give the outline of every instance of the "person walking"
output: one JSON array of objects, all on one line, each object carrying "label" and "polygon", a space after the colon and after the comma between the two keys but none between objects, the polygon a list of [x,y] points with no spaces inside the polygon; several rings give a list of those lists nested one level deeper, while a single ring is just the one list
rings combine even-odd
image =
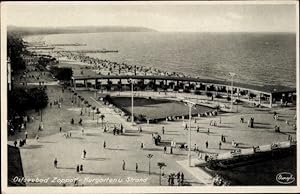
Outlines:
[{"label": "person walking", "polygon": [[80,172],[80,168],[79,165],[77,165],[76,170],[77,174],[78,173]]},{"label": "person walking", "polygon": [[166,153],[167,149],[166,145],[165,147],[164,145],[164,153]]},{"label": "person walking", "polygon": [[176,175],[177,180],[180,184],[180,173],[179,171]]},{"label": "person walking", "polygon": [[206,141],[205,145],[206,143],[206,149],[208,149],[208,141]]},{"label": "person walking", "polygon": [[174,174],[172,174],[171,179],[171,186],[174,186]]},{"label": "person walking", "polygon": [[83,150],[81,157],[83,159],[85,159],[85,150]]},{"label": "person walking", "polygon": [[62,132],[62,127],[60,127],[59,130],[59,132]]},{"label": "person walking", "polygon": [[141,149],[145,148],[144,147],[144,144],[142,142],[141,144]]},{"label": "person walking", "polygon": [[86,154],[87,154],[86,150],[83,150],[83,157],[86,158]]},{"label": "person walking", "polygon": [[221,150],[221,149],[222,144],[220,140],[219,145],[219,150]]},{"label": "person walking", "polygon": [[173,149],[171,145],[170,150],[170,154],[173,154]]},{"label": "person walking", "polygon": [[17,141],[15,139],[14,144],[15,148],[17,145]]},{"label": "person walking", "polygon": [[182,171],[181,173],[181,185],[183,185],[184,181],[184,175]]},{"label": "person walking", "polygon": [[194,144],[194,152],[198,151],[197,150],[197,146],[198,145]]},{"label": "person walking", "polygon": [[58,164],[57,158],[55,158],[54,163],[54,167],[57,168],[57,164]]},{"label": "person walking", "polygon": [[162,134],[166,133],[165,132],[164,125],[162,128]]},{"label": "person walking", "polygon": [[80,172],[83,172],[83,165],[81,163],[80,168]]},{"label": "person walking", "polygon": [[209,136],[210,132],[210,129],[208,128],[207,133]]},{"label": "person walking", "polygon": [[105,150],[106,148],[106,142],[104,140],[103,147]]},{"label": "person walking", "polygon": [[126,165],[125,167],[126,164],[124,160],[123,159],[122,169],[124,172]]},{"label": "person walking", "polygon": [[36,141],[40,140],[39,139],[39,135],[37,133],[36,137]]},{"label": "person walking", "polygon": [[28,133],[29,132],[25,131],[25,139],[29,138],[28,137]]},{"label": "person walking", "polygon": [[121,122],[120,127],[121,134],[123,134],[124,130],[124,128],[122,124]]},{"label": "person walking", "polygon": [[199,133],[199,131],[200,127],[198,125],[197,127],[197,133]]},{"label": "person walking", "polygon": [[136,163],[136,174],[138,171],[138,163]]}]

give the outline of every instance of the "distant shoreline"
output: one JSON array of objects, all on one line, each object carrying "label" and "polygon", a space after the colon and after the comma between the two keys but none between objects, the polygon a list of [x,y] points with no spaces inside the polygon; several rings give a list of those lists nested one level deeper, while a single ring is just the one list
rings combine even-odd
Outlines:
[{"label": "distant shoreline", "polygon": [[129,26],[101,26],[99,27],[95,26],[91,26],[71,27],[44,27],[46,28],[38,27],[23,27],[9,26],[7,27],[8,33],[13,32],[22,34],[23,36],[30,35],[40,35],[61,34],[67,34],[92,33],[96,33],[117,32],[157,32],[156,30],[148,28],[143,27]]}]

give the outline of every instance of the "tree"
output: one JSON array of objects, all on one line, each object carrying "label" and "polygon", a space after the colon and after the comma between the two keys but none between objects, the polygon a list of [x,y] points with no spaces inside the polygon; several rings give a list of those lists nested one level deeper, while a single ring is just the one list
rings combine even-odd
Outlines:
[{"label": "tree", "polygon": [[48,103],[48,97],[46,92],[45,89],[40,87],[41,88],[34,88],[30,89],[29,94],[31,97],[33,107],[36,111],[40,110],[41,114],[41,122],[42,120],[42,109],[46,107]]},{"label": "tree", "polygon": [[161,173],[161,169],[166,166],[166,164],[162,162],[158,162],[157,165],[158,165],[160,169],[160,174],[159,183],[161,186],[161,178],[162,174]]},{"label": "tree", "polygon": [[93,121],[94,119],[95,111],[96,107],[94,106],[92,107],[93,113]]},{"label": "tree", "polygon": [[96,111],[97,119],[97,125],[98,123],[99,114],[101,113],[97,107]]},{"label": "tree", "polygon": [[31,97],[33,106],[36,109],[42,109],[46,107],[48,103],[48,97],[46,92],[44,88],[38,87],[40,88],[31,88],[28,92]]},{"label": "tree", "polygon": [[8,108],[20,113],[21,113],[32,108],[31,105],[32,102],[31,97],[28,93],[24,88],[13,88],[15,89],[8,93]]},{"label": "tree", "polygon": [[149,176],[151,173],[151,169],[150,171],[151,167],[151,158],[154,156],[152,154],[149,154],[145,156],[149,159]]},{"label": "tree", "polygon": [[231,101],[231,97],[229,96],[226,98],[228,102]]},{"label": "tree", "polygon": [[210,92],[208,92],[206,93],[207,97],[211,97],[212,95],[212,93]]},{"label": "tree", "polygon": [[89,103],[87,106],[89,110],[88,115],[89,116],[90,116],[90,112],[91,106]]},{"label": "tree", "polygon": [[26,67],[25,61],[24,61],[22,56],[25,52],[25,46],[21,36],[18,34],[9,32],[7,36],[7,49],[8,55],[10,59],[11,63],[11,67],[13,71],[16,71],[25,69]]},{"label": "tree", "polygon": [[102,127],[103,129],[103,123],[105,116],[106,115],[102,114],[100,116]]},{"label": "tree", "polygon": [[73,74],[73,72],[72,68],[65,67],[61,68],[52,66],[51,69],[51,71],[55,77],[59,80],[65,81],[69,81],[71,78]]}]

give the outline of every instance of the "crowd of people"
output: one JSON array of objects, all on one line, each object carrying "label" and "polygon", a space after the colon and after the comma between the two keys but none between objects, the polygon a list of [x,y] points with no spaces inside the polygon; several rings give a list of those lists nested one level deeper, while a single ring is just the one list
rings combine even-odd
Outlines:
[{"label": "crowd of people", "polygon": [[[117,74],[117,75],[124,74],[145,75],[160,75],[171,76],[186,77],[183,73],[173,72],[172,73],[158,69],[151,67],[147,67],[139,65],[130,65],[123,62],[124,63],[119,63],[111,61],[104,59],[100,59],[84,55],[74,52],[64,52],[62,51],[58,53],[61,55],[59,56],[66,57],[69,59],[78,61],[92,65],[91,69],[95,70],[98,74],[104,74],[102,73],[104,72],[100,70],[104,70],[106,71],[108,75]],[[83,70],[81,74],[84,74]]]}]

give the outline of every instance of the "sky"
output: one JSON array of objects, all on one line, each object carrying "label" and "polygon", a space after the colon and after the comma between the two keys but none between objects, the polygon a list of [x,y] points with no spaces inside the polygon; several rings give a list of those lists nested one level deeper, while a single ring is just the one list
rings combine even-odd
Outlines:
[{"label": "sky", "polygon": [[84,4],[74,3],[49,4],[44,3],[34,4],[24,3],[20,4],[16,3],[8,3],[4,4],[7,21],[7,25],[42,27],[79,26],[135,26],[146,27],[165,32],[172,31],[201,32],[296,32],[297,27],[296,10],[297,5],[293,4],[262,4],[252,3],[248,4],[232,3],[220,3],[174,2],[122,2],[88,3]]}]

